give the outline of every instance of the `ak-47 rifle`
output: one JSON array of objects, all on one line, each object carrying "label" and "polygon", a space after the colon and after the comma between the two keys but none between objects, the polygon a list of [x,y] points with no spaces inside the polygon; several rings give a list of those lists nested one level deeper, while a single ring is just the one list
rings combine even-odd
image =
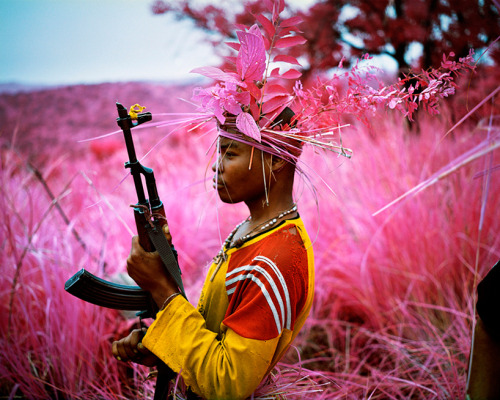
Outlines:
[{"label": "ak-47 rifle", "polygon": [[[138,199],[138,203],[134,207],[134,213],[140,244],[147,251],[158,251],[167,271],[175,281],[182,295],[186,298],[175,251],[166,240],[162,227],[166,223],[164,207],[158,195],[153,170],[142,165],[137,159],[131,132],[132,128],[152,119],[151,113],[147,112],[135,114],[133,119],[122,104],[116,103],[118,114],[117,122],[123,132],[129,159],[125,164],[125,168],[129,168],[134,181]],[[107,281],[97,277],[84,269],[81,269],[66,282],[65,291],[85,301],[104,307],[122,310],[138,311],[137,315],[143,318],[155,318],[158,308],[149,293],[136,286],[123,285]],[[164,364],[158,366],[159,372],[155,399],[164,396],[166,382],[173,375]],[[142,176],[145,180],[149,200],[145,197]]]},{"label": "ak-47 rifle", "polygon": [[[123,132],[129,159],[125,164],[125,168],[129,168],[134,181],[138,199],[137,203],[134,207],[134,213],[140,244],[147,251],[153,251],[158,250],[167,270],[176,282],[183,295],[185,295],[179,268],[174,251],[167,242],[161,227],[166,223],[164,207],[158,195],[153,170],[142,165],[137,159],[131,132],[132,128],[152,119],[151,113],[147,112],[137,114],[136,123],[120,103],[116,103],[118,114],[117,122]],[[84,269],[81,269],[66,282],[65,291],[85,301],[104,307],[115,309],[141,311],[140,315],[145,318],[155,316],[157,309],[149,294],[137,286],[123,285],[107,281],[97,277]],[[144,175],[149,201],[146,197],[143,185],[142,177]]]}]

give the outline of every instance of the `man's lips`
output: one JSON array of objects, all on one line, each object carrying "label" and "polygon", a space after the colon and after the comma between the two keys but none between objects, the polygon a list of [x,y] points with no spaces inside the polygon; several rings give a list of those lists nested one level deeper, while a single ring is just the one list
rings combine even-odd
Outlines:
[{"label": "man's lips", "polygon": [[224,185],[222,184],[220,179],[216,179],[216,177],[214,177],[213,180],[213,188],[217,190],[223,189],[224,187]]}]

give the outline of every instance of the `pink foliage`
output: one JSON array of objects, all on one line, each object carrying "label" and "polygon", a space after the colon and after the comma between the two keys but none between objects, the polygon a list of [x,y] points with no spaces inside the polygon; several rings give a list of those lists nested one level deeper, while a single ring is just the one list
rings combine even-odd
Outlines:
[{"label": "pink foliage", "polygon": [[[236,24],[239,29],[236,33],[238,39],[238,43],[227,43],[232,49],[237,51],[236,57],[226,57],[227,66],[222,69],[211,67],[196,68],[192,72],[198,73],[217,81],[213,87],[206,89],[196,89],[193,101],[198,102],[201,111],[214,116],[221,124],[225,123],[225,117],[229,114],[233,119],[236,115],[236,126],[238,130],[259,143],[264,139],[261,134],[266,135],[266,130],[260,128],[268,128],[278,114],[288,105],[292,102],[293,98],[283,86],[274,83],[282,79],[297,79],[302,75],[298,70],[291,68],[280,74],[280,66],[269,71],[271,61],[294,65],[300,65],[295,57],[289,55],[281,54],[278,49],[286,49],[306,42],[295,25],[301,22],[301,18],[295,17],[283,20],[278,17],[285,5],[281,2],[269,1],[264,4],[271,19],[261,13],[256,18],[262,26],[263,32],[256,23],[250,27],[240,24]],[[274,86],[274,94],[270,106],[268,103],[268,86]],[[237,98],[235,93],[246,94],[243,101]]]},{"label": "pink foliage", "polygon": [[[438,104],[444,99],[454,94],[457,87],[456,78],[475,69],[472,50],[468,56],[457,61],[450,59],[455,55],[443,56],[442,66],[418,73],[410,73],[402,79],[392,85],[385,85],[378,77],[380,70],[370,65],[363,67],[359,62],[346,72],[335,74],[330,78],[318,77],[317,83],[304,90],[300,82],[295,85],[295,94],[297,98],[297,104],[294,108],[299,114],[302,121],[303,131],[307,131],[308,127],[333,126],[345,123],[347,117],[351,116],[367,124],[376,112],[381,112],[385,109],[396,109],[411,121],[417,110],[422,109],[431,115],[439,114]],[[367,54],[362,61],[371,60]],[[319,125],[318,119],[322,121]]]},{"label": "pink foliage", "polygon": [[[445,107],[439,119],[419,118],[420,134],[409,134],[404,124],[389,113],[367,125],[357,124],[346,133],[356,150],[352,160],[327,158],[306,150],[301,167],[310,178],[298,179],[296,194],[300,210],[315,246],[317,291],[313,311],[304,329],[271,381],[264,382],[257,395],[284,392],[288,398],[335,399],[463,398],[472,330],[475,285],[500,256],[500,223],[497,216],[500,200],[498,173],[498,149],[459,168],[425,190],[374,216],[376,211],[454,161],[486,139],[484,124],[474,127],[463,125],[444,138],[450,126]],[[76,141],[116,130],[114,100],[130,105],[138,102],[153,113],[153,121],[161,120],[161,112],[189,110],[173,98],[189,96],[191,89],[137,84],[72,87],[0,97],[5,122],[1,139],[0,252],[1,261],[0,396],[24,395],[36,399],[56,398],[123,399],[152,394],[152,382],[143,383],[148,370],[118,363],[111,355],[110,343],[137,323],[134,318],[82,302],[64,292],[64,282],[82,266],[106,279],[121,280],[134,228],[130,205],[136,201],[133,186],[122,165],[127,156],[120,135],[89,142]],[[210,156],[206,154],[213,139],[191,132],[145,129],[133,131],[139,158],[154,146],[154,153],[142,161],[154,169],[179,257],[189,299],[196,304],[207,266],[233,225],[245,217],[245,207],[221,205],[211,188]],[[490,140],[498,142],[498,126],[489,127]],[[483,176],[491,175],[486,200]]]},{"label": "pink foliage", "polygon": [[246,32],[239,31],[237,34],[241,47],[241,51],[239,51],[236,60],[236,66],[239,77],[243,81],[250,81],[250,82],[263,80],[262,79],[265,69],[266,51],[259,28],[255,24]]},{"label": "pink foliage", "polygon": [[[221,69],[213,67],[198,68],[193,71],[215,80],[215,85],[206,89],[196,89],[193,101],[199,103],[199,110],[207,116],[211,115],[227,128],[220,129],[228,134],[227,129],[236,127],[238,131],[250,138],[250,143],[257,142],[276,150],[279,156],[295,162],[297,149],[307,144],[350,157],[351,150],[343,146],[341,128],[348,126],[350,120],[354,118],[367,124],[372,115],[385,109],[398,110],[411,122],[417,111],[422,110],[431,115],[439,114],[439,103],[454,94],[457,87],[456,79],[466,73],[475,71],[474,51],[456,61],[453,53],[443,56],[440,66],[416,73],[411,71],[396,83],[385,85],[377,75],[379,70],[373,66],[361,67],[360,61],[366,61],[371,58],[367,53],[349,71],[334,73],[332,77],[318,76],[315,83],[306,82],[307,89],[299,79],[302,73],[294,67],[300,63],[292,54],[282,54],[283,49],[289,50],[306,42],[297,26],[302,20],[301,16],[281,19],[282,3],[274,1],[264,3],[267,10],[256,17],[262,28],[255,24],[250,27],[236,23],[238,43],[228,43],[232,49],[237,51],[236,57],[226,57],[226,64]],[[273,125],[275,119],[288,106],[296,113],[293,126],[279,127]],[[295,144],[295,149],[280,149],[287,140]],[[296,81],[292,90],[286,88],[285,80]],[[245,102],[237,98],[236,93],[246,93]],[[277,68],[271,63],[283,63]],[[342,68],[343,58],[338,67]]]}]

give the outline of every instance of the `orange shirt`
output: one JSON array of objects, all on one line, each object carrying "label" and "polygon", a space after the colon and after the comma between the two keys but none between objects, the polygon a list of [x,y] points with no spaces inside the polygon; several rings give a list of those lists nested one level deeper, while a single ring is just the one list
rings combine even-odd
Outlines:
[{"label": "orange shirt", "polygon": [[173,299],[152,324],[143,340],[144,345],[182,376],[185,382],[194,392],[207,399],[243,399],[249,396],[280,359],[303,325],[311,307],[314,289],[314,266],[312,246],[301,219],[295,218],[284,222],[270,230],[246,242],[242,247],[227,249],[227,260],[218,268],[214,263],[210,268],[196,309],[180,296]]}]

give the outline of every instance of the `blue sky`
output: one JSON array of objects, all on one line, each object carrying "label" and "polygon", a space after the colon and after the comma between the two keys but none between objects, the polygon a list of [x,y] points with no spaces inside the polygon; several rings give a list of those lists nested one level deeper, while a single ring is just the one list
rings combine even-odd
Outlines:
[{"label": "blue sky", "polygon": [[150,10],[151,0],[0,0],[0,35],[2,42],[0,49],[0,83],[19,83],[33,85],[58,85],[138,80],[157,81],[176,81],[194,76],[188,72],[195,67],[218,64],[210,45],[203,41],[203,34],[192,27],[188,21],[178,22],[168,15],[154,16]]},{"label": "blue sky", "polygon": [[[193,68],[210,65],[218,65],[219,61],[210,45],[204,39],[206,34],[194,28],[190,21],[177,21],[170,15],[155,16],[151,11],[152,0],[0,0],[0,84],[25,84],[31,86],[85,84],[124,81],[157,81],[176,82],[200,77],[189,73]],[[288,0],[294,7],[307,8],[316,0]],[[385,65],[387,61],[381,60]]]}]

